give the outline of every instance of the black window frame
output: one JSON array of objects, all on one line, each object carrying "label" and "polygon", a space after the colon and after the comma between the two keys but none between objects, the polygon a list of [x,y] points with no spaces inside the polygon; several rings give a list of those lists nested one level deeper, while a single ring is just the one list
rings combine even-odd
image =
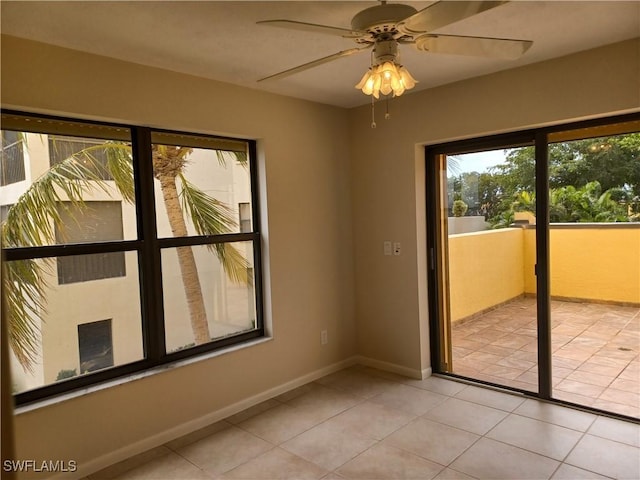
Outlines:
[{"label": "black window frame", "polygon": [[[0,114],[14,117],[66,122],[90,126],[128,129],[131,133],[131,139],[134,177],[137,240],[104,241],[91,243],[2,248],[3,261],[9,261],[119,252],[137,252],[144,356],[140,360],[74,377],[15,394],[14,399],[17,406],[28,404],[101,383],[151,369],[186,358],[199,357],[232,345],[239,345],[265,336],[264,318],[262,248],[257,157],[257,145],[254,139],[235,138],[122,124],[108,123],[1,109]],[[252,232],[216,235],[165,238],[159,237],[157,232],[152,157],[152,132],[184,135],[209,139],[239,141],[246,142],[251,191]],[[161,249],[185,246],[208,245],[235,242],[251,242],[253,249],[254,292],[256,320],[254,329],[218,339],[202,345],[166,353],[161,258]]]}]

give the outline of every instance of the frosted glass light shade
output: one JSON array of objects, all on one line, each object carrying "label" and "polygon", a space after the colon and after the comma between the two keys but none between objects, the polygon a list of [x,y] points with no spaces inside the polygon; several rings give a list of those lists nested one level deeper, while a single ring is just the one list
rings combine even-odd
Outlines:
[{"label": "frosted glass light shade", "polygon": [[405,91],[414,87],[417,82],[411,75],[406,68],[393,62],[388,61],[381,64],[370,67],[355,88],[360,89],[365,95],[373,95],[377,100],[381,94],[386,95],[393,93],[393,97],[402,95]]}]

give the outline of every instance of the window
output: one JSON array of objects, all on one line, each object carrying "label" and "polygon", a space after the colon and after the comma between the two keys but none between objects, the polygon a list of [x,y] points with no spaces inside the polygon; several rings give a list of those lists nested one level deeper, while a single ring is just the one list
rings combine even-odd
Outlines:
[{"label": "window", "polygon": [[240,231],[244,233],[252,231],[251,218],[251,212],[249,203],[239,203],[239,213]]},{"label": "window", "polygon": [[[156,183],[155,187],[158,233],[166,247],[161,250],[163,301],[165,316],[165,352],[176,352],[191,346],[200,346],[256,329],[256,311],[249,299],[255,296],[253,271],[254,249],[250,225],[239,224],[231,206],[240,198],[245,212],[251,208],[251,168],[247,160],[247,145],[243,142],[228,142],[226,151],[216,150],[216,143],[203,137],[152,132],[152,146]],[[180,176],[175,171],[176,158],[183,162]],[[180,209],[176,192],[181,192],[182,201],[189,207]]]},{"label": "window", "polygon": [[7,219],[8,213],[11,207],[10,203],[7,205],[0,205],[0,223],[4,223]]},{"label": "window", "polygon": [[25,173],[24,156],[22,136],[19,132],[13,131],[2,131],[2,148],[0,158],[0,185],[4,186],[25,180]]},{"label": "window", "polygon": [[99,321],[78,325],[78,339],[80,363],[80,373],[82,374],[102,369],[113,366],[113,357],[112,330],[111,319]]},{"label": "window", "polygon": [[51,166],[58,164],[65,160],[75,156],[78,161],[83,162],[94,175],[103,180],[113,180],[108,165],[110,150],[102,148],[104,141],[97,139],[78,138],[66,136],[48,135],[48,141],[50,162]]},{"label": "window", "polygon": [[261,287],[260,234],[256,229],[256,193],[255,142],[249,141],[31,115],[2,111],[2,126],[24,137],[24,157],[44,173],[1,205],[6,272],[2,291],[8,306],[9,325],[21,325],[12,353],[13,371],[25,372],[15,378],[16,404],[22,404],[263,336]]},{"label": "window", "polygon": [[[112,240],[122,240],[123,234],[123,226],[121,202],[87,202],[82,208],[69,202],[63,202],[59,208],[59,213],[65,228],[56,228],[56,235],[59,244],[65,242],[74,243],[94,242]],[[106,252],[101,253],[77,256],[60,257],[57,262],[58,284],[65,284],[126,276],[124,252]]]}]

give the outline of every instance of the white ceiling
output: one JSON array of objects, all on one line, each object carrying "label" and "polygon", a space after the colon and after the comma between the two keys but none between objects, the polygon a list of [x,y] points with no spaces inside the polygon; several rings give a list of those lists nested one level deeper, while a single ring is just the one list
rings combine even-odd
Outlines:
[{"label": "white ceiling", "polygon": [[[257,79],[356,46],[352,40],[316,33],[256,25],[256,21],[270,19],[287,19],[350,28],[351,18],[361,10],[377,4],[372,1],[339,2],[327,1],[270,2],[226,1],[109,1],[23,1],[1,0],[1,32],[7,34],[133,62],[342,107],[351,107],[368,103],[371,99],[354,88],[369,65],[371,55],[364,53],[347,57],[283,79],[257,83]],[[409,45],[400,47],[402,62],[419,82],[415,91],[565,55],[640,36],[640,1],[603,1],[514,1],[442,28],[437,33],[533,40],[534,44],[524,56],[515,61],[510,61],[419,52]],[[434,2],[404,2],[420,10]]]}]

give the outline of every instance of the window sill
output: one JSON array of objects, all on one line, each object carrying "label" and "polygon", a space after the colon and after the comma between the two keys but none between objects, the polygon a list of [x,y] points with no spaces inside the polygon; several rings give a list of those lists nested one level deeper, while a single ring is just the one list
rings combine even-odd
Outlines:
[{"label": "window sill", "polygon": [[142,371],[125,376],[110,380],[45,399],[34,402],[27,405],[14,407],[14,415],[19,415],[74,399],[114,387],[166,372],[166,371],[204,361],[246,348],[272,341],[272,336],[265,336],[240,344],[233,345],[226,348],[210,352],[196,356],[178,360]]}]

